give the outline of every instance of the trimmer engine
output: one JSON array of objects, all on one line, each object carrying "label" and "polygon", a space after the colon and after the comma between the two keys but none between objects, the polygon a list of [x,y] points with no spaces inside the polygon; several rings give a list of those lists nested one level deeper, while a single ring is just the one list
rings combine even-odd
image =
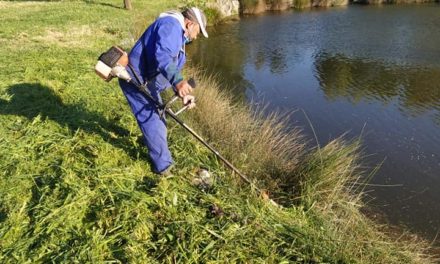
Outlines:
[{"label": "trimmer engine", "polygon": [[117,46],[112,46],[109,50],[99,56],[98,61],[95,67],[95,73],[103,79],[108,82],[114,77],[117,77],[129,81],[131,78],[125,68],[128,64],[128,56],[126,52]]}]

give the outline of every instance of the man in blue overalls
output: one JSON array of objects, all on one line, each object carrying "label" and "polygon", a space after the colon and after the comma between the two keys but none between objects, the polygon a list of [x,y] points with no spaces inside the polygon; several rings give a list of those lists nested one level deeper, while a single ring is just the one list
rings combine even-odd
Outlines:
[{"label": "man in blue overalls", "polygon": [[[182,98],[184,104],[190,104],[190,108],[194,106],[194,98],[191,94],[192,88],[182,76],[181,71],[186,60],[184,45],[196,39],[200,31],[205,37],[209,37],[206,31],[206,17],[200,9],[192,7],[181,12],[173,11],[162,13],[154,23],[150,25],[133,47],[129,55],[129,62],[136,73],[143,83],[148,82],[147,87],[154,98],[161,102],[160,92],[171,86],[176,93]],[[132,84],[120,79],[119,83],[136,119],[141,130],[153,164],[155,172],[162,174],[168,173],[169,169],[173,162],[167,143],[167,131],[165,122],[160,116],[154,104],[144,97],[140,91]],[[129,69],[127,69],[134,80],[136,75]]]}]

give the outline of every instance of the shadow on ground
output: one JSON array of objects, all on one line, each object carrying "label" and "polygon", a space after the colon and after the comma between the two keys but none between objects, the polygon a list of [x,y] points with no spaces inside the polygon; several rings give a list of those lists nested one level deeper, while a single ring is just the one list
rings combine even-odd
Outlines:
[{"label": "shadow on ground", "polygon": [[39,115],[44,119],[48,119],[56,122],[63,126],[67,126],[73,133],[79,129],[87,133],[99,135],[103,140],[124,151],[134,159],[141,158],[149,160],[144,146],[135,146],[129,139],[130,132],[117,124],[117,120],[108,120],[98,113],[90,111],[80,104],[64,104],[59,96],[49,87],[36,83],[20,83],[8,87],[6,91],[13,98],[9,101],[0,99],[0,114],[23,116],[31,120]]}]

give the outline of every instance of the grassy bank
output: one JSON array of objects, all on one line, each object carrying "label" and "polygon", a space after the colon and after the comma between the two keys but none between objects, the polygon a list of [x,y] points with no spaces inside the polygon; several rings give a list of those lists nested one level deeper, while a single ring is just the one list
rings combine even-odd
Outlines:
[{"label": "grassy bank", "polygon": [[[276,207],[261,198],[222,167],[218,160],[174,123],[169,122],[170,147],[177,164],[175,176],[160,179],[152,173],[145,149],[138,141],[140,133],[116,82],[105,84],[92,72],[96,57],[109,46],[115,44],[128,48],[139,33],[160,11],[177,6],[176,1],[134,2],[135,11],[131,13],[120,8],[120,0],[100,1],[40,2],[1,2],[0,54],[6,63],[1,64],[0,87],[0,233],[0,263],[212,263],[239,262],[264,263],[434,263],[433,259],[426,255],[427,246],[416,239],[392,239],[382,232],[378,231],[379,227],[361,214],[360,176],[358,142],[347,143],[337,140],[320,149],[305,150],[299,131],[288,132],[281,119],[274,117],[267,119],[243,106],[233,104],[212,78],[195,74],[199,83],[198,108],[184,118],[261,186],[270,190],[284,208]],[[193,184],[199,166],[208,167],[214,176],[214,186],[205,189]]]}]

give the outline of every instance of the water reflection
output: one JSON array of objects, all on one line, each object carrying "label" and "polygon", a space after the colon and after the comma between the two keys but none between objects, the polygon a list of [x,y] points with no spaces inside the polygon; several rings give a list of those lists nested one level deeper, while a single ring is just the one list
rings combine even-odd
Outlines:
[{"label": "water reflection", "polygon": [[[216,27],[216,32],[210,32],[210,38],[196,41],[189,49],[190,58],[209,73],[218,75],[225,86],[231,88],[237,97],[258,103],[268,104],[267,110],[286,112],[302,109],[307,113],[308,119],[298,111],[291,120],[293,125],[303,127],[306,137],[323,144],[345,133],[352,138],[362,136],[367,165],[375,166],[385,160],[379,171],[372,180],[373,184],[401,186],[392,188],[377,188],[371,194],[393,224],[404,223],[415,230],[430,234],[433,238],[440,227],[440,131],[440,63],[438,59],[440,55],[440,32],[436,26],[440,21],[439,5],[424,5],[416,6],[402,5],[396,6],[335,8],[330,10],[315,10],[308,12],[287,12],[246,18],[241,21]],[[309,119],[314,127],[312,132]]]},{"label": "water reflection", "polygon": [[252,87],[252,83],[248,81],[244,78],[244,69],[246,54],[246,48],[242,41],[240,41],[239,34],[239,30],[236,28],[232,28],[227,25],[221,25],[217,27],[215,32],[210,32],[209,41],[198,40],[188,46],[189,58],[193,65],[199,65],[201,69],[209,74],[218,77],[222,83],[222,87],[226,89],[231,89],[239,98],[244,99],[245,90]]},{"label": "water reflection", "polygon": [[261,69],[265,64],[269,64],[270,72],[273,74],[279,74],[286,73],[287,71],[287,66],[285,54],[285,53],[286,52],[279,48],[276,48],[269,51],[263,52],[265,51],[257,50],[256,52],[251,50],[250,53],[250,57],[254,59],[256,68]]},{"label": "water reflection", "polygon": [[414,117],[424,114],[430,114],[438,123],[440,120],[440,68],[433,67],[427,68],[402,66],[378,61],[372,61],[356,58],[350,58],[339,54],[335,55],[331,55],[326,53],[322,53],[315,57],[316,78],[319,80],[320,86],[327,99],[331,100],[343,98],[355,104],[361,101],[372,101],[376,100],[388,104],[396,101],[400,110],[405,113]]}]

